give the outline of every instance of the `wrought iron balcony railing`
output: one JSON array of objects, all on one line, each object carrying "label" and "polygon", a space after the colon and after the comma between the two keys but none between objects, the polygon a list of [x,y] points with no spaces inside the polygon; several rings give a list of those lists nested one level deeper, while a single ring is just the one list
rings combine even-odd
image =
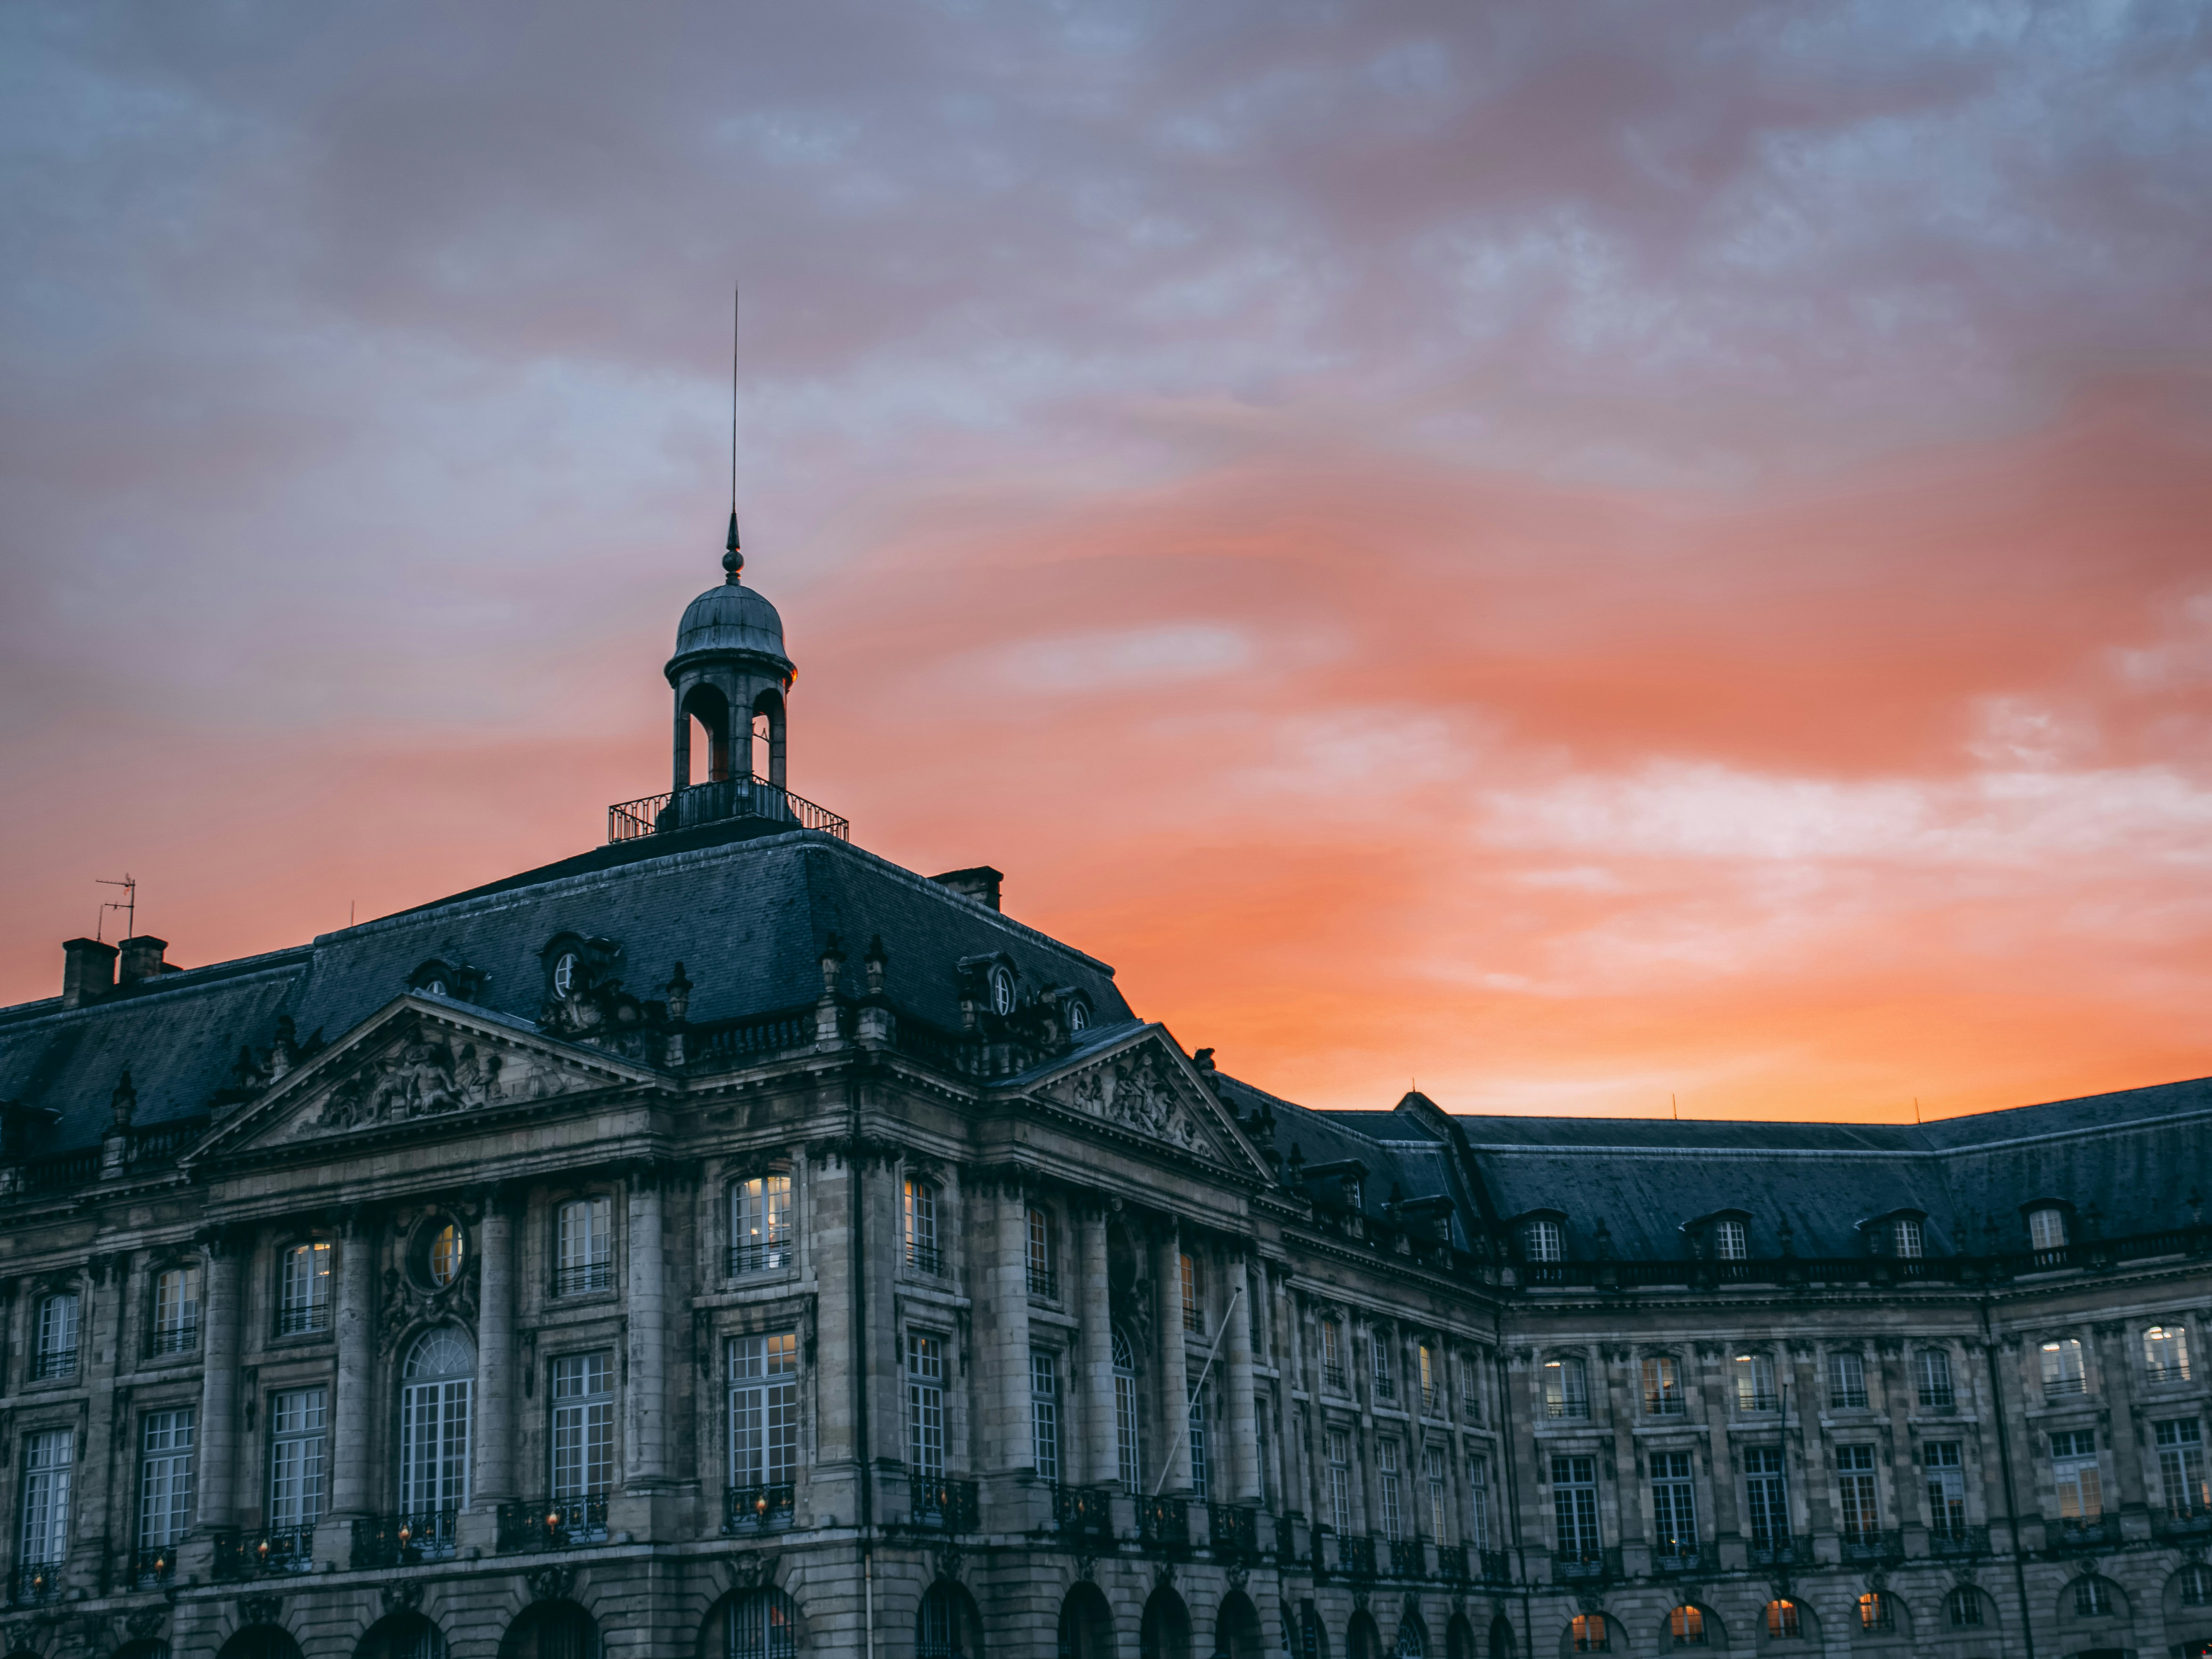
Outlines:
[{"label": "wrought iron balcony railing", "polygon": [[353,1523],[351,1565],[357,1571],[449,1559],[456,1553],[458,1509],[447,1508],[365,1518]]},{"label": "wrought iron balcony railing", "polygon": [[1810,1540],[1781,1534],[1762,1537],[1753,1536],[1747,1540],[1747,1561],[1752,1566],[1810,1565],[1813,1559]]},{"label": "wrought iron balcony railing", "polygon": [[938,1247],[909,1242],[906,1248],[906,1259],[908,1267],[916,1272],[934,1276],[942,1274],[942,1255]]},{"label": "wrought iron balcony railing", "polygon": [[1841,1556],[1845,1562],[1902,1561],[1905,1554],[1901,1534],[1893,1530],[1868,1530],[1864,1531],[1844,1531],[1839,1536]]},{"label": "wrought iron balcony railing", "polygon": [[613,1264],[611,1259],[561,1267],[556,1270],[553,1290],[556,1297],[566,1297],[607,1291],[613,1288]]},{"label": "wrought iron balcony railing", "polygon": [[1188,1510],[1186,1499],[1155,1496],[1138,1499],[1139,1541],[1148,1548],[1186,1549],[1189,1544]]},{"label": "wrought iron balcony railing", "polygon": [[1060,1296],[1058,1275],[1054,1270],[1032,1264],[1027,1268],[1026,1290],[1029,1297],[1051,1302],[1058,1302]]},{"label": "wrought iron balcony railing", "polygon": [[1716,1561],[1711,1553],[1695,1545],[1672,1541],[1655,1547],[1650,1567],[1656,1574],[1675,1575],[1711,1571]]},{"label": "wrought iron balcony railing", "polygon": [[607,1538],[607,1496],[605,1492],[524,1503],[501,1504],[497,1511],[497,1549],[501,1553],[549,1550],[605,1541]]},{"label": "wrought iron balcony railing", "polygon": [[1939,1556],[1972,1556],[1987,1554],[1990,1549],[1990,1534],[1987,1526],[1940,1526],[1930,1530],[1929,1539],[1931,1553]]},{"label": "wrought iron balcony railing", "polygon": [[67,1347],[42,1350],[36,1353],[32,1369],[34,1380],[46,1380],[74,1376],[77,1372],[78,1349],[73,1345]]},{"label": "wrought iron balcony railing", "polygon": [[976,1486],[974,1481],[919,1475],[911,1477],[908,1521],[910,1525],[954,1533],[971,1532],[976,1528],[979,1512]]},{"label": "wrought iron balcony railing", "polygon": [[131,1582],[137,1589],[163,1588],[173,1581],[178,1546],[173,1541],[155,1545],[142,1546],[133,1553],[131,1571]]},{"label": "wrought iron balcony railing", "polygon": [[2154,1510],[2152,1516],[2154,1533],[2161,1538],[2183,1540],[2201,1540],[2212,1532],[2212,1509],[2205,1505],[2185,1505]]},{"label": "wrought iron balcony railing", "polygon": [[1337,1538],[1336,1571],[1356,1580],[1369,1580],[1376,1577],[1375,1540],[1370,1536],[1346,1534]]},{"label": "wrought iron balcony railing", "polygon": [[841,840],[849,840],[849,822],[822,807],[749,774],[610,805],[608,842],[615,844],[703,823],[754,817],[787,823],[793,827],[821,831]]},{"label": "wrought iron balcony railing", "polygon": [[1260,1556],[1258,1516],[1254,1507],[1213,1503],[1208,1506],[1210,1541],[1216,1555],[1249,1561],[1256,1561]]},{"label": "wrought iron balcony railing", "polygon": [[1556,1549],[1552,1553],[1554,1581],[1565,1582],[1608,1581],[1620,1577],[1620,1553],[1616,1548]]},{"label": "wrought iron balcony railing", "polygon": [[1462,1584],[1470,1582],[1470,1560],[1468,1549],[1463,1545],[1438,1546],[1437,1555],[1437,1576],[1447,1583]]},{"label": "wrought iron balcony railing", "polygon": [[732,1246],[728,1251],[726,1272],[730,1277],[741,1277],[750,1274],[788,1270],[794,1263],[793,1248],[787,1238],[777,1237],[757,1242],[749,1242]]},{"label": "wrought iron balcony railing", "polygon": [[1484,1550],[1478,1553],[1482,1582],[1487,1584],[1503,1584],[1511,1582],[1511,1573],[1508,1553],[1503,1550],[1496,1551]]},{"label": "wrought iron balcony railing", "polygon": [[277,1323],[278,1335],[289,1335],[318,1332],[330,1328],[331,1310],[328,1302],[313,1302],[306,1304],[284,1307],[280,1310]]},{"label": "wrought iron balcony railing", "polygon": [[149,1345],[150,1353],[156,1356],[191,1352],[198,1347],[199,1337],[199,1325],[196,1319],[164,1327],[156,1327],[151,1334]]},{"label": "wrought iron balcony railing", "polygon": [[726,1486],[725,1492],[722,1529],[726,1534],[763,1532],[789,1527],[793,1522],[796,1487],[789,1484]]},{"label": "wrought iron balcony railing", "polygon": [[314,1528],[311,1526],[241,1531],[226,1529],[215,1533],[213,1573],[217,1580],[234,1580],[264,1575],[312,1572]]},{"label": "wrought iron balcony railing", "polygon": [[1107,1489],[1075,1486],[1056,1483],[1053,1488],[1054,1527],[1060,1534],[1103,1541],[1112,1538],[1111,1496]]},{"label": "wrought iron balcony railing", "polygon": [[62,1593],[62,1574],[64,1563],[59,1560],[21,1562],[12,1570],[9,1581],[10,1601],[18,1606],[41,1604],[57,1600]]},{"label": "wrought iron balcony railing", "polygon": [[1423,1543],[1419,1539],[1397,1539],[1390,1540],[1389,1553],[1391,1575],[1397,1577],[1419,1578],[1426,1577],[1425,1551]]}]

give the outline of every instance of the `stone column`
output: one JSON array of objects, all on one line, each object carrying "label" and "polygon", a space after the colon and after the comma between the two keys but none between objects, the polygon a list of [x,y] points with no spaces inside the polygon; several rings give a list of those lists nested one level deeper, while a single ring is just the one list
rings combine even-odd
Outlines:
[{"label": "stone column", "polygon": [[626,1344],[628,1373],[624,1397],[623,1484],[633,1489],[653,1489],[667,1480],[667,1406],[665,1395],[666,1267],[664,1258],[662,1170],[653,1165],[639,1165],[629,1178],[629,1235]]},{"label": "stone column", "polygon": [[1180,1265],[1181,1248],[1178,1229],[1170,1221],[1155,1241],[1154,1256],[1158,1356],[1159,1455],[1168,1461],[1164,1485],[1158,1463],[1139,1471],[1147,1497],[1157,1488],[1168,1494],[1188,1494],[1193,1482],[1188,1431],[1188,1385],[1182,1317]]},{"label": "stone column", "polygon": [[999,1188],[994,1263],[987,1282],[992,1284],[995,1332],[996,1431],[985,1436],[987,1468],[1008,1472],[1034,1468],[1035,1452],[1030,1417],[1030,1347],[1027,1279],[1028,1206],[1024,1191],[1010,1179]]},{"label": "stone column", "polygon": [[[2098,1381],[2110,1403],[2109,1431],[2121,1510],[2141,1512],[2146,1504],[2148,1485],[2140,1427],[2133,1406],[2132,1367],[2127,1327],[2117,1322],[2096,1325]],[[2129,1537],[2148,1536],[2147,1525],[2127,1526]]]},{"label": "stone column", "polygon": [[1084,1406],[1082,1418],[1089,1453],[1085,1477],[1093,1485],[1117,1484],[1121,1476],[1113,1366],[1107,1213],[1102,1209],[1086,1208],[1080,1217],[1079,1298]]},{"label": "stone column", "polygon": [[250,1237],[217,1231],[207,1238],[206,1303],[203,1311],[204,1358],[202,1403],[198,1427],[196,1507],[199,1524],[219,1528],[235,1524],[237,1471],[241,1462],[239,1441],[242,1257],[250,1248]]},{"label": "stone column", "polygon": [[477,1437],[473,1498],[477,1507],[489,1510],[518,1497],[514,1479],[515,1326],[514,1238],[513,1223],[500,1191],[486,1194],[481,1230],[480,1308],[476,1395]]},{"label": "stone column", "polygon": [[1256,1443],[1254,1364],[1252,1334],[1254,1310],[1247,1263],[1237,1258],[1231,1262],[1225,1281],[1233,1310],[1229,1313],[1226,1349],[1230,1492],[1233,1502],[1243,1505],[1259,1502],[1260,1486]]},{"label": "stone column", "polygon": [[374,1287],[378,1228],[368,1217],[355,1212],[344,1217],[338,1238],[335,1340],[337,1369],[331,1443],[333,1450],[330,1514],[344,1521],[368,1513],[373,1506],[369,1473],[374,1413]]}]

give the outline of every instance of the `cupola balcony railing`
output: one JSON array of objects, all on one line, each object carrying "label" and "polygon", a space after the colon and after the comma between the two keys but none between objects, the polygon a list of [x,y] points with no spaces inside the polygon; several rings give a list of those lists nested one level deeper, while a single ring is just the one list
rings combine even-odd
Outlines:
[{"label": "cupola balcony railing", "polygon": [[750,818],[787,823],[793,827],[823,832],[841,840],[850,840],[848,820],[755,775],[744,775],[610,805],[608,842],[625,842],[659,833],[712,823]]}]

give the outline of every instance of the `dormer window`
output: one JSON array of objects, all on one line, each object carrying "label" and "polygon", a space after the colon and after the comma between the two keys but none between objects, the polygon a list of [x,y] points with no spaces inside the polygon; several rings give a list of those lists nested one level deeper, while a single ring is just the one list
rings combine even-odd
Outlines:
[{"label": "dormer window", "polygon": [[1065,1020],[1067,1031],[1071,1036],[1082,1034],[1091,1024],[1091,1012],[1087,1001],[1079,996],[1069,1000],[1065,1006]]},{"label": "dormer window", "polygon": [[1742,1220],[1723,1219],[1715,1223],[1712,1234],[1715,1259],[1725,1261],[1741,1261],[1748,1258],[1747,1227]]},{"label": "dormer window", "polygon": [[994,1012],[1001,1017],[1011,1016],[1016,1010],[1016,990],[1013,975],[1008,968],[1001,964],[991,968],[988,981],[992,1007]]},{"label": "dormer window", "polygon": [[1559,1221],[1538,1218],[1525,1224],[1522,1231],[1522,1243],[1525,1258],[1531,1262],[1559,1262],[1564,1259],[1563,1231]]},{"label": "dormer window", "polygon": [[2063,1249],[2069,1243],[2067,1220],[2064,1212],[2057,1206],[2049,1206],[2033,1210],[2028,1218],[2032,1249],[2038,1250]]},{"label": "dormer window", "polygon": [[565,997],[570,994],[575,985],[579,958],[574,951],[562,953],[555,962],[552,972],[552,985],[556,994]]},{"label": "dormer window", "polygon": [[1918,1259],[1923,1255],[1923,1231],[1920,1221],[1908,1217],[1895,1218],[1892,1224],[1891,1240],[1893,1255],[1902,1259]]},{"label": "dormer window", "polygon": [[1346,1207],[1355,1212],[1364,1212],[1364,1184],[1359,1176],[1353,1175],[1346,1176],[1343,1185],[1343,1194]]}]

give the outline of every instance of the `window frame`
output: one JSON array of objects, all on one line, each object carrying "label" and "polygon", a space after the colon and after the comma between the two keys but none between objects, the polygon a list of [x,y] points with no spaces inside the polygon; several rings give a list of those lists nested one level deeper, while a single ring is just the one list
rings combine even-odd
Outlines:
[{"label": "window frame", "polygon": [[[552,1295],[559,1299],[611,1291],[616,1288],[615,1219],[612,1194],[574,1193],[558,1200],[552,1207]],[[577,1260],[571,1260],[569,1217],[580,1209],[588,1219],[586,1230],[586,1249]]]},{"label": "window frame", "polygon": [[[728,1235],[724,1274],[731,1279],[791,1271],[796,1265],[797,1184],[793,1170],[781,1163],[752,1169],[726,1180],[724,1215]],[[902,1196],[902,1238],[905,1228]]]},{"label": "window frame", "polygon": [[[147,1277],[147,1352],[154,1357],[189,1355],[198,1351],[203,1322],[205,1282],[203,1264],[196,1257],[173,1257],[155,1264]],[[180,1280],[175,1317],[165,1317],[163,1286],[173,1275]],[[182,1293],[189,1285],[190,1297]]]},{"label": "window frame", "polygon": [[926,1175],[910,1170],[902,1176],[901,1191],[901,1237],[903,1261],[906,1271],[938,1277],[943,1274],[943,1255],[940,1248],[943,1189],[939,1183]]},{"label": "window frame", "polygon": [[[276,1282],[275,1334],[279,1338],[313,1338],[329,1333],[334,1323],[334,1242],[327,1237],[304,1234],[280,1243],[274,1255]],[[304,1255],[310,1263],[305,1273],[295,1276],[291,1268],[295,1259]],[[307,1288],[304,1298],[295,1297],[295,1278]]]},{"label": "window frame", "polygon": [[[599,1347],[551,1355],[547,1361],[547,1492],[555,1503],[606,1496],[616,1485],[616,1448],[617,1358],[611,1348]],[[568,1376],[589,1383],[594,1360],[598,1362],[598,1388],[562,1391]],[[564,1476],[563,1462],[568,1463],[574,1477]]]}]

